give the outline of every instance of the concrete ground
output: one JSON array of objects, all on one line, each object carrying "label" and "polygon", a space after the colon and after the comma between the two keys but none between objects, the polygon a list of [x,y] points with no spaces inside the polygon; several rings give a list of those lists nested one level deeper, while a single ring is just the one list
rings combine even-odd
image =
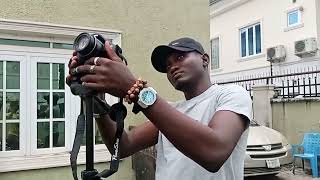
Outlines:
[{"label": "concrete ground", "polygon": [[277,175],[275,176],[264,176],[248,177],[244,179],[246,180],[320,180],[320,177],[316,178],[312,178],[312,176],[307,173],[309,172],[303,172],[302,169],[298,168],[300,169],[296,169],[295,175],[291,172],[293,171],[283,171]]}]

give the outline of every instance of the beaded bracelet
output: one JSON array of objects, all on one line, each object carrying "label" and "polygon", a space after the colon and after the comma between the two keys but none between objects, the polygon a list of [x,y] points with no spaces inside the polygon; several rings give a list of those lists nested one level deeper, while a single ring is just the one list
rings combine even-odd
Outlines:
[{"label": "beaded bracelet", "polygon": [[138,99],[139,92],[144,88],[146,87],[147,81],[145,81],[140,78],[139,78],[132,87],[128,90],[124,100],[126,103],[127,101],[129,105],[130,104],[137,101]]}]

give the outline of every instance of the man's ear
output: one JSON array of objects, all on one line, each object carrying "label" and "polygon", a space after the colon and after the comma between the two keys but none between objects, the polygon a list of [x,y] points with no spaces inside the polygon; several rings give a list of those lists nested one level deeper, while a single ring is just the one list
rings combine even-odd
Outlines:
[{"label": "man's ear", "polygon": [[210,59],[209,60],[209,55],[208,54],[204,54],[203,56],[202,54],[203,63],[203,67],[208,67]]}]

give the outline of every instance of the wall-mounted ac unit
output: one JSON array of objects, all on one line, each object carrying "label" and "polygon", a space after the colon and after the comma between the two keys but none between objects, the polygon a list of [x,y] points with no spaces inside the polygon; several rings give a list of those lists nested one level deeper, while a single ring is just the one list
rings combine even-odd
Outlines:
[{"label": "wall-mounted ac unit", "polygon": [[308,38],[306,39],[305,39],[297,41],[294,42],[295,50],[295,55],[302,58],[304,57],[308,57],[315,56],[316,53],[318,49],[317,47],[317,43],[316,38]]},{"label": "wall-mounted ac unit", "polygon": [[282,45],[278,45],[273,47],[267,48],[267,60],[273,63],[276,62],[280,62],[285,60],[286,56],[286,50],[284,46]]}]

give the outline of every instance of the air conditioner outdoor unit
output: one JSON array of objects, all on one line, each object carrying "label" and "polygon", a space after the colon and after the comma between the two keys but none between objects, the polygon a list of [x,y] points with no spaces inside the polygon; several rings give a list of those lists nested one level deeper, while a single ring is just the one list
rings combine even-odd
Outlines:
[{"label": "air conditioner outdoor unit", "polygon": [[306,38],[308,39],[298,40],[300,41],[295,41],[294,46],[295,44],[295,55],[302,58],[304,57],[308,57],[315,56],[316,53],[318,49],[317,47],[317,43],[316,38]]},{"label": "air conditioner outdoor unit", "polygon": [[267,48],[267,60],[273,63],[276,62],[280,62],[285,60],[286,56],[286,50],[284,46],[282,45],[278,45],[274,47]]}]

